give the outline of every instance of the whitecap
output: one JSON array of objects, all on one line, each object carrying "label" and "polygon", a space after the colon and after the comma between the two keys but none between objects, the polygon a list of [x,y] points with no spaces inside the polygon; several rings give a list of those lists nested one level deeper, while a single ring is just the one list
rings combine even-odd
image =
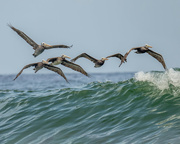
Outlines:
[{"label": "whitecap", "polygon": [[142,71],[135,73],[135,77],[134,75],[135,80],[140,81],[147,81],[152,83],[158,87],[158,88],[162,90],[167,89],[169,89],[170,84],[176,87],[180,87],[180,73],[179,71],[175,71],[175,70],[171,68],[165,72],[162,73],[158,72],[144,72]]}]

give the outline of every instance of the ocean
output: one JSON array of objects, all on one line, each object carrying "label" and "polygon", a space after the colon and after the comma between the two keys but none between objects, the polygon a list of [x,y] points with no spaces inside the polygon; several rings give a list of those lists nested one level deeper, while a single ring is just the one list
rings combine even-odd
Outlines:
[{"label": "ocean", "polygon": [[14,75],[0,75],[0,144],[180,144],[180,69],[176,68],[163,72],[155,71],[147,72],[111,73],[92,73],[90,78],[78,73],[69,74],[65,74],[70,83],[68,83],[61,77],[55,73],[49,74],[22,74],[13,82]]}]

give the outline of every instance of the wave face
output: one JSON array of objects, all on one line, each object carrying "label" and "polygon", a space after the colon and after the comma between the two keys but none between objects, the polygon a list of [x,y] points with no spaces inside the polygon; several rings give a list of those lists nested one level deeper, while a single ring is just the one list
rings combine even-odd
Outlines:
[{"label": "wave face", "polygon": [[118,143],[138,143],[179,143],[180,137],[180,73],[179,69],[170,69],[166,72],[147,72],[104,74],[92,74],[90,79],[80,75],[74,74],[67,75],[71,84],[67,84],[60,78],[56,75],[22,75],[16,82],[11,82],[15,75],[8,75],[0,76],[0,126],[0,143],[14,143],[21,144],[28,143],[32,144],[36,143],[40,144],[59,143],[71,144],[88,143],[90,144],[95,143],[101,144]]}]

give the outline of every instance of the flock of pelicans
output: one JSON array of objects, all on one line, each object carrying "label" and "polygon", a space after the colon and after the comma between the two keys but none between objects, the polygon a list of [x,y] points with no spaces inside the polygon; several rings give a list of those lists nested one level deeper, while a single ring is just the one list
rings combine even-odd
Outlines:
[{"label": "flock of pelicans", "polygon": [[[40,62],[29,64],[23,67],[21,71],[18,73],[14,79],[15,80],[23,71],[23,70],[32,66],[34,66],[35,73],[39,70],[43,68],[46,68],[59,74],[60,75],[68,82],[68,81],[62,70],[54,65],[62,64],[63,65],[81,73],[85,75],[85,76],[89,76],[88,74],[81,66],[74,63],[77,59],[83,57],[93,62],[96,65],[93,67],[101,67],[108,58],[112,57],[116,57],[120,59],[121,61],[121,62],[119,66],[120,68],[121,64],[127,62],[127,57],[129,53],[133,50],[136,50],[135,54],[136,53],[138,54],[147,53],[156,59],[161,63],[165,70],[167,70],[167,68],[163,58],[162,55],[159,54],[149,49],[150,48],[152,48],[153,47],[146,44],[145,46],[132,48],[123,56],[123,55],[119,53],[112,55],[106,57],[99,60],[94,58],[91,56],[85,53],[83,53],[79,55],[70,61],[66,60],[66,58],[70,58],[69,59],[71,58],[63,54],[61,57],[56,57],[50,58],[46,60],[42,60],[42,62]],[[32,46],[35,51],[33,55],[35,57],[36,57],[41,54],[44,50],[46,50],[54,48],[69,48],[73,46],[61,45],[49,45],[43,42],[39,45],[36,43],[29,37],[23,32],[18,29],[17,29],[11,25],[7,25],[13,30],[20,36],[29,44]]]}]

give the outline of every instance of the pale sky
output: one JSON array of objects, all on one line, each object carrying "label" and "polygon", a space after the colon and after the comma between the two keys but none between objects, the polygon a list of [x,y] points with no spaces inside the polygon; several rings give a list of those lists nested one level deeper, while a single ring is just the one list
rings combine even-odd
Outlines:
[{"label": "pale sky", "polygon": [[[0,3],[1,7],[0,12],[0,36],[1,42],[0,65],[0,74],[16,74],[26,65],[32,63],[41,61],[48,58],[60,56],[63,54],[67,55],[73,58],[84,52],[98,59],[117,53],[125,54],[130,48],[141,46],[148,44],[152,46],[154,51],[161,54],[163,56],[168,68],[180,67],[180,62],[179,58],[180,50],[180,0],[33,0],[29,1],[25,0],[1,0]],[[94,68],[94,64],[90,61],[84,58],[77,59],[76,63],[82,66],[89,73],[93,72],[97,73],[104,72],[119,72],[152,71],[163,71],[164,69],[160,63],[148,54],[143,54],[139,55],[131,52],[127,59],[128,62],[119,68],[120,60],[116,58],[110,58],[101,68]],[[16,28],[24,32],[37,43],[45,42],[52,45],[59,44],[73,45],[72,49],[53,49],[44,51],[42,54],[35,58],[32,55],[34,51],[31,46],[12,30],[7,26],[8,22]],[[64,73],[74,72],[74,71],[59,64]],[[23,73],[34,73],[33,68],[25,69]],[[45,69],[38,72],[39,73],[53,73]]]}]

